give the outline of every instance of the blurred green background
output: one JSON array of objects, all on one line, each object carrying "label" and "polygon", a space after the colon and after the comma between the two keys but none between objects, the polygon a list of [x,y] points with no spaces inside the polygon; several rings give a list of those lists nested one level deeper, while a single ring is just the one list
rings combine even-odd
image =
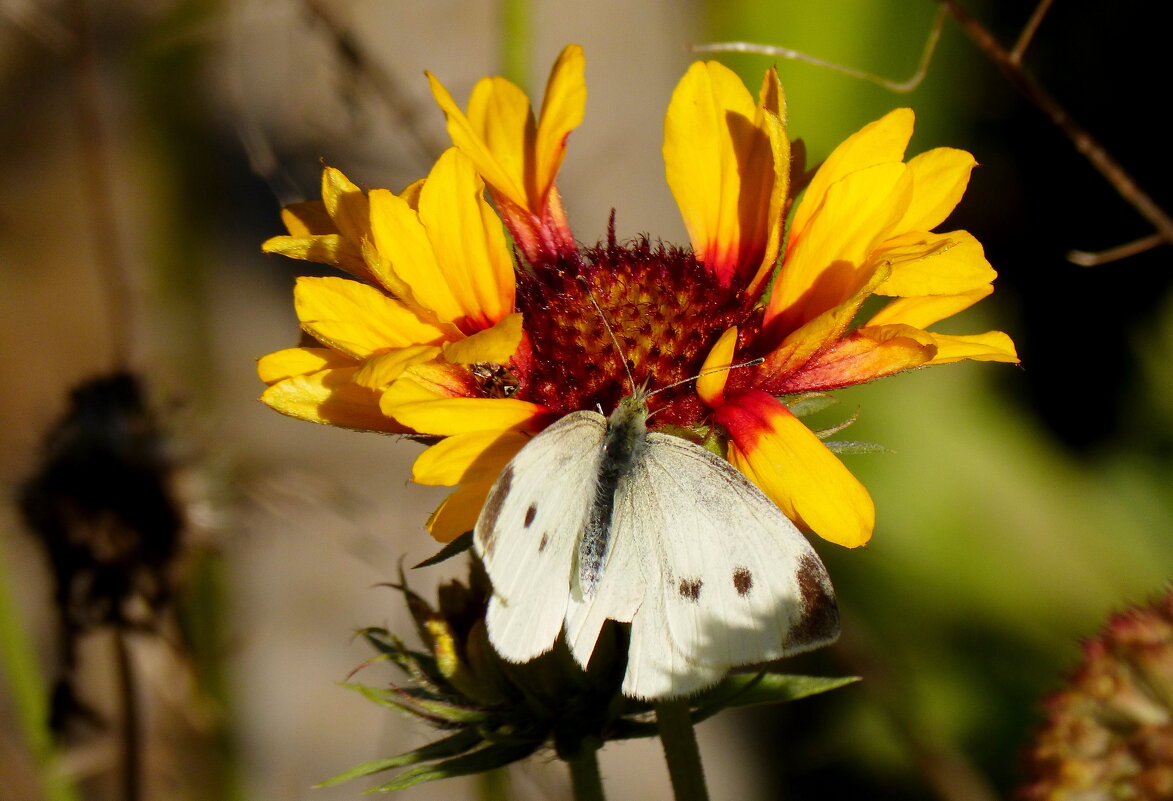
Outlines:
[{"label": "blurred green background", "polygon": [[[335,686],[369,654],[350,634],[359,625],[405,625],[394,594],[372,586],[434,551],[421,523],[442,494],[405,484],[417,445],[294,422],[260,407],[253,359],[296,342],[291,279],[314,266],[261,256],[259,242],[280,231],[280,205],[315,195],[323,160],[363,185],[399,188],[424,174],[446,140],[421,72],[429,68],[462,100],[478,77],[504,70],[539,97],[549,65],[566,42],[586,46],[589,105],[558,181],[577,237],[594,242],[615,207],[619,233],[686,241],[659,158],[663,112],[696,42],[740,40],[779,45],[899,80],[913,73],[936,11],[930,0],[737,0],[733,2],[401,2],[397,0],[207,0],[48,2],[0,5],[0,316],[5,357],[0,363],[3,593],[15,603],[6,654],[27,638],[36,680],[52,682],[59,657],[45,564],[9,502],[35,467],[40,439],[63,411],[69,386],[108,368],[121,329],[170,430],[191,525],[184,574],[188,631],[197,631],[194,659],[169,636],[134,640],[148,723],[147,798],[355,798],[361,787],[309,788],[355,763],[416,746],[429,734]],[[885,444],[892,454],[845,457],[877,499],[878,531],[867,549],[847,552],[819,543],[841,598],[845,634],[839,647],[796,663],[795,670],[862,674],[863,684],[783,708],[724,715],[699,729],[714,798],[991,799],[1010,795],[1045,692],[1057,688],[1107,614],[1163,591],[1173,566],[1171,470],[1173,419],[1173,273],[1168,246],[1097,268],[1074,267],[1066,252],[1110,248],[1151,233],[1144,222],[949,22],[923,85],[906,96],[806,63],[777,61],[790,104],[790,129],[815,163],[850,133],[894,107],[912,105],[919,119],[910,154],[941,145],[970,149],[981,164],[951,225],[975,233],[1000,275],[994,296],[948,326],[958,332],[1002,328],[1017,340],[1024,365],[950,365],[843,392],[830,420],[861,410],[850,437]],[[1153,4],[1064,0],[1045,19],[1024,63],[1166,209],[1173,207],[1166,128],[1156,119],[1170,70]],[[43,778],[20,720],[23,704],[12,664],[0,697],[0,786],[38,799]],[[654,742],[608,746],[602,768],[613,797],[668,797]],[[110,732],[92,731],[68,746],[59,767],[90,798],[114,798]],[[81,645],[82,691],[101,711],[112,713],[111,644],[96,634]],[[568,787],[561,766],[535,759],[512,771],[512,798],[564,797]],[[1007,46],[1026,22],[1032,3],[972,0],[965,5]],[[476,797],[476,782],[458,781],[408,790],[405,799]],[[722,56],[756,90],[770,57]],[[107,266],[129,277],[129,306],[109,305]],[[412,577],[424,591],[459,567]]]}]

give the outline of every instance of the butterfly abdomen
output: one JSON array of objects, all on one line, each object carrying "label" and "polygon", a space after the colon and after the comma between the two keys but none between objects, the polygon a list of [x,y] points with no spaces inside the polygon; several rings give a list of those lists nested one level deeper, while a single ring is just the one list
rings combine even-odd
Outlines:
[{"label": "butterfly abdomen", "polygon": [[605,437],[601,447],[603,451],[593,498],[580,544],[578,556],[578,569],[579,585],[584,596],[590,598],[602,574],[610,546],[616,492],[622,478],[631,471],[633,465],[647,443],[646,419],[648,414],[646,404],[638,398],[624,398],[609,420]]}]

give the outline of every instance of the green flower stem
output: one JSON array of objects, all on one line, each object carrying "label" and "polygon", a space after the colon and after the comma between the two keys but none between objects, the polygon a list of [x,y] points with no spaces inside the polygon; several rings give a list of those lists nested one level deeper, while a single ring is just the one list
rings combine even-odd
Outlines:
[{"label": "green flower stem", "polygon": [[530,56],[532,40],[532,14],[529,0],[502,0],[500,7],[501,31],[501,74],[524,89],[528,88],[531,78]]},{"label": "green flower stem", "polygon": [[687,700],[667,700],[656,703],[655,707],[658,728],[676,801],[708,801],[708,795],[698,746]]},{"label": "green flower stem", "polygon": [[574,801],[604,801],[605,797],[598,762],[596,749],[583,746],[577,756],[568,760],[572,780],[573,794]]},{"label": "green flower stem", "polygon": [[508,801],[510,794],[510,785],[507,767],[500,767],[478,774],[479,788],[479,797],[481,801]]}]

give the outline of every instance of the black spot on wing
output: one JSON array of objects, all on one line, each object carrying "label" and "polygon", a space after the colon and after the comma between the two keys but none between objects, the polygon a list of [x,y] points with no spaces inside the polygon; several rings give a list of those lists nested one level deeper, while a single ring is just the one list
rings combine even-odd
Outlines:
[{"label": "black spot on wing", "polygon": [[704,582],[699,578],[692,579],[686,578],[682,578],[679,583],[678,590],[680,596],[686,600],[693,602],[697,602]]},{"label": "black spot on wing", "polygon": [[835,597],[824,567],[817,557],[807,554],[802,557],[796,575],[801,596],[801,616],[789,633],[785,647],[792,652],[806,650],[835,641],[839,634],[839,614]]},{"label": "black spot on wing", "polygon": [[543,553],[548,544],[549,538],[548,532],[543,532],[538,547],[538,554]]},{"label": "black spot on wing", "polygon": [[753,586],[753,576],[750,570],[743,566],[739,566],[734,569],[732,576],[733,585],[738,595],[744,597],[749,593]]},{"label": "black spot on wing", "polygon": [[485,556],[491,556],[494,549],[498,518],[503,504],[510,491],[513,476],[512,465],[507,465],[496,480],[487,497],[479,517],[476,529],[479,536],[481,550]]},{"label": "black spot on wing", "polygon": [[535,518],[537,510],[536,504],[531,504],[527,510],[524,521],[524,527],[529,528]]}]

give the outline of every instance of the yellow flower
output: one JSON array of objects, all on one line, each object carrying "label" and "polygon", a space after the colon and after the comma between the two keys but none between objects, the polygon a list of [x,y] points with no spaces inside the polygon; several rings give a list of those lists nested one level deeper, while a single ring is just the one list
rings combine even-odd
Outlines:
[{"label": "yellow flower", "polygon": [[[692,64],[667,108],[663,151],[667,177],[688,229],[692,248],[610,240],[589,248],[574,242],[555,182],[570,132],[583,120],[586,94],[582,48],[570,45],[556,62],[537,118],[521,90],[502,78],[483,79],[463,111],[435,76],[428,76],[455,145],[424,181],[396,196],[378,189],[366,196],[335,171],[326,170],[322,204],[299,204],[284,213],[290,235],[266,242],[268,251],[334,264],[359,279],[302,279],[295,294],[302,327],[320,345],[275,353],[260,361],[266,401],[287,414],[336,425],[412,433],[437,440],[414,463],[414,481],[457,488],[427,522],[434,537],[445,542],[472,528],[496,475],[529,438],[560,416],[578,409],[611,409],[632,390],[628,376],[660,386],[722,366],[760,357],[760,366],[717,372],[651,397],[656,427],[716,444],[800,526],[840,545],[859,546],[871,538],[875,509],[865,489],[780,398],[852,385],[914,367],[964,360],[1018,361],[1011,340],[1000,331],[959,337],[926,330],[991,293],[994,274],[977,240],[965,231],[935,232],[961,198],[975,161],[967,152],[941,148],[904,161],[914,115],[900,109],[859,131],[834,151],[793,204],[784,97],[775,71],[766,72],[756,101],[733,72],[714,62]],[[519,250],[517,265],[510,265],[499,222],[481,195],[486,188]],[[890,299],[865,322],[855,318],[871,295]],[[600,306],[623,351],[613,345],[594,303]],[[793,217],[784,239],[784,221],[792,205]]]},{"label": "yellow flower", "polygon": [[382,188],[365,194],[338,171],[327,167],[323,176],[323,202],[290,205],[283,214],[290,235],[271,238],[264,245],[265,251],[339,266],[362,281],[331,277],[297,279],[294,304],[303,330],[316,344],[274,352],[259,360],[259,376],[270,386],[261,399],[277,410],[302,419],[367,430],[408,433],[412,430],[379,411],[381,393],[411,365],[443,362],[450,370],[448,392],[475,395],[481,390],[460,371],[475,363],[507,363],[521,341],[521,315],[514,311],[513,267],[500,222],[483,197],[483,184],[467,159],[453,148],[442,155],[427,178],[396,195]]}]

